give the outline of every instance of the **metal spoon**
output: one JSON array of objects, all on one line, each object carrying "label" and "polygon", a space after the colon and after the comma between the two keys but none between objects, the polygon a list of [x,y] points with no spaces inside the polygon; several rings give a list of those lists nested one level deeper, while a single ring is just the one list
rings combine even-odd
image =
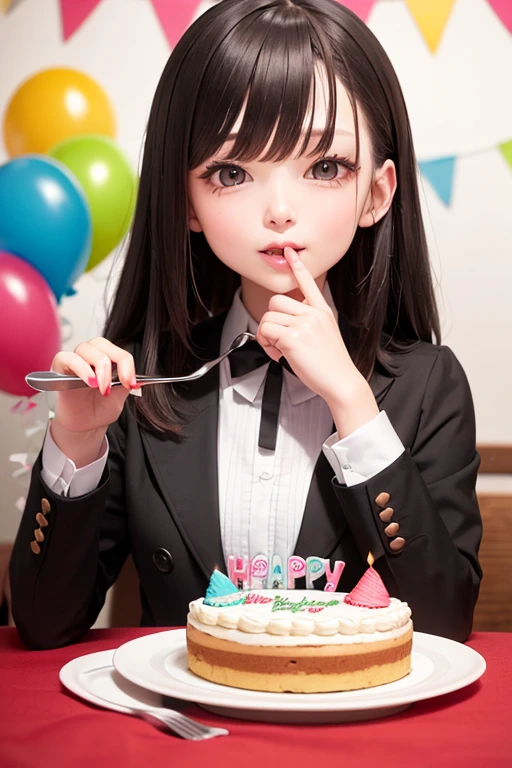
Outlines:
[{"label": "metal spoon", "polygon": [[[158,383],[171,383],[191,381],[200,378],[229,355],[230,353],[244,345],[247,341],[256,339],[253,333],[245,332],[237,336],[232,342],[227,350],[217,358],[204,364],[201,368],[189,375],[178,377],[160,377],[141,375],[136,375],[136,382],[141,386]],[[26,382],[34,389],[40,391],[61,391],[88,387],[87,383],[77,376],[57,373],[52,371],[40,371],[28,374],[25,378]],[[113,387],[122,385],[121,381],[113,379],[112,383]]]}]

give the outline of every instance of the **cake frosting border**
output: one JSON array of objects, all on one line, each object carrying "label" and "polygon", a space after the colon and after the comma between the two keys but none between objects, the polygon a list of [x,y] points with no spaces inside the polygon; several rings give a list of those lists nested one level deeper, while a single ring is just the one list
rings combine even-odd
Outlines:
[{"label": "cake frosting border", "polygon": [[[233,605],[226,604],[222,607],[206,605],[202,597],[190,603],[188,620],[196,629],[219,638],[250,645],[306,645],[364,643],[399,637],[411,627],[411,610],[407,604],[392,597],[387,608],[358,608],[349,606],[343,602],[346,593],[330,593],[324,597],[330,600],[337,599],[343,612],[346,605],[348,616],[341,617],[297,614],[290,617],[254,610],[254,604],[243,605],[240,601],[241,592]],[[251,590],[253,594],[270,594],[268,590]]]}]

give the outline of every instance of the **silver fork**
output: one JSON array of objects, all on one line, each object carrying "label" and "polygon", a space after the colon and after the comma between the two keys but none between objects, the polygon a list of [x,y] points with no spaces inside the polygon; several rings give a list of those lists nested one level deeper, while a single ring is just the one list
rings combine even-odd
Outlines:
[{"label": "silver fork", "polygon": [[197,741],[213,738],[217,736],[229,735],[229,730],[204,725],[175,710],[163,709],[158,711],[154,710],[132,709],[131,712],[149,723],[160,728],[163,726],[185,739]]},{"label": "silver fork", "polygon": [[[247,341],[256,339],[253,333],[245,332],[237,336],[231,343],[228,349],[217,358],[206,363],[200,368],[190,375],[178,377],[159,377],[144,375],[136,375],[136,381],[139,386],[144,386],[148,384],[165,383],[172,383],[190,381],[200,378],[229,355],[230,353],[244,345]],[[57,373],[52,371],[39,371],[28,374],[25,378],[26,382],[34,389],[40,391],[60,391],[88,387],[87,383],[77,376]],[[113,378],[112,387],[123,385],[119,380]]]}]

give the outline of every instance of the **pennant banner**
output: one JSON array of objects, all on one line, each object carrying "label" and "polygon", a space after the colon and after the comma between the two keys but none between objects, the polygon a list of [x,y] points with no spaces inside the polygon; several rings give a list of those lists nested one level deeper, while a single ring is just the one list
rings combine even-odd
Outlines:
[{"label": "pennant banner", "polygon": [[438,196],[446,206],[450,206],[452,199],[456,163],[465,157],[479,155],[498,149],[503,156],[508,166],[512,169],[512,139],[511,139],[494,147],[490,147],[471,152],[462,153],[457,156],[450,156],[424,161],[419,161],[418,165],[422,176],[426,178],[431,185]]},{"label": "pennant banner", "polygon": [[512,170],[512,139],[498,146],[503,156]]},{"label": "pennant banner", "polygon": [[[456,0],[404,0],[431,52],[436,51]],[[201,0],[146,0],[151,3],[162,29],[171,48],[173,48],[193,19]],[[64,40],[68,40],[103,0],[60,0],[61,20]],[[512,0],[486,0],[490,6],[507,29],[512,33]],[[376,2],[390,2],[390,0],[336,0],[341,4],[345,5],[366,22]],[[22,0],[0,0],[0,12],[5,13],[18,4]]]},{"label": "pennant banner", "polygon": [[428,46],[432,53],[436,51],[456,0],[426,0],[405,0],[407,6],[418,26]]},{"label": "pennant banner", "polygon": [[103,0],[60,0],[61,20],[63,35],[64,40],[68,40],[71,35],[76,31],[102,1]]},{"label": "pennant banner", "polygon": [[347,7],[356,14],[366,23],[369,15],[376,1],[377,0],[336,0],[341,4]]},{"label": "pennant banner", "polygon": [[502,22],[507,28],[509,32],[512,32],[512,0],[487,0],[489,4],[495,12]]},{"label": "pennant banner", "polygon": [[169,44],[172,49],[176,44],[191,22],[199,5],[202,0],[175,0],[173,3],[168,0],[149,0],[153,6],[155,12]]},{"label": "pennant banner", "polygon": [[419,165],[421,173],[430,183],[442,201],[448,206],[451,202],[453,187],[453,182],[455,167],[455,156],[443,158],[428,161],[420,162]]}]

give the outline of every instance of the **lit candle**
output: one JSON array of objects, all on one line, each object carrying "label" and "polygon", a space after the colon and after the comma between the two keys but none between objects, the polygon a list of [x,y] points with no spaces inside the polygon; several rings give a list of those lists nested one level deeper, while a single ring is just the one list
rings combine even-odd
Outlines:
[{"label": "lit candle", "polygon": [[256,555],[251,562],[251,589],[264,589],[266,579],[269,569],[269,559],[264,555]]},{"label": "lit candle", "polygon": [[248,560],[244,557],[230,555],[228,558],[228,572],[229,578],[238,589],[249,589],[250,569],[250,565]]},{"label": "lit candle", "polygon": [[326,560],[323,559],[316,556],[311,556],[306,559],[306,585],[307,589],[314,589],[314,582],[325,573]]},{"label": "lit candle", "polygon": [[325,562],[325,571],[327,582],[324,588],[324,591],[331,592],[335,592],[336,590],[343,571],[345,567],[345,561],[335,561],[333,570],[331,572],[330,566],[330,562],[328,558]]},{"label": "lit candle", "polygon": [[212,575],[205,595],[204,602],[207,605],[217,605],[217,599],[239,592],[232,581],[215,567],[215,569]]},{"label": "lit candle", "polygon": [[288,589],[295,589],[295,580],[302,577],[306,574],[306,561],[301,557],[295,555],[288,558]]},{"label": "lit candle", "polygon": [[283,589],[284,587],[282,567],[282,561],[279,555],[274,554],[272,557],[272,567],[269,571],[270,579],[270,583],[269,585],[271,589]]},{"label": "lit candle", "polygon": [[390,602],[390,597],[380,576],[373,568],[374,559],[370,551],[367,560],[369,567],[351,592],[345,596],[345,602],[356,606],[372,608],[380,608],[389,606]]}]

